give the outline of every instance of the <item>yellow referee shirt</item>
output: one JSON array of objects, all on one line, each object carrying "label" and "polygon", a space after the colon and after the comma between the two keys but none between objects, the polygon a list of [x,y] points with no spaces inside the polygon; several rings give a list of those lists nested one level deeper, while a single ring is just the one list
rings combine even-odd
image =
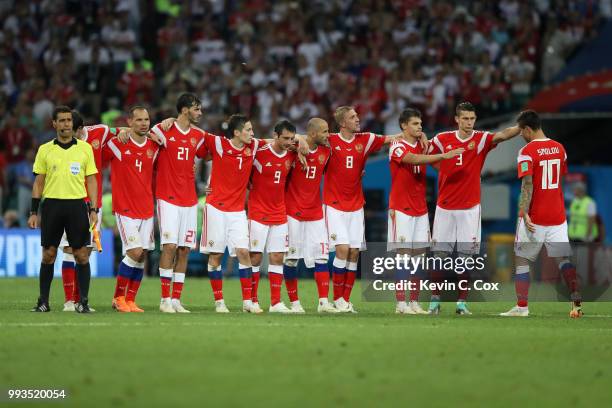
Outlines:
[{"label": "yellow referee shirt", "polygon": [[94,159],[92,147],[86,142],[73,138],[68,148],[63,148],[56,139],[41,145],[38,150],[33,167],[33,173],[45,175],[45,183],[41,198],[68,199],[81,199],[86,197],[85,177],[98,173]]}]

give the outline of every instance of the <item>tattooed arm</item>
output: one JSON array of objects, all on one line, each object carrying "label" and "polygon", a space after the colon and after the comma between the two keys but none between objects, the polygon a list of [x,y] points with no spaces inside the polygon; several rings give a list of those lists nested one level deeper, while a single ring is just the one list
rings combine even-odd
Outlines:
[{"label": "tattooed arm", "polygon": [[523,217],[525,224],[527,228],[530,232],[534,232],[535,228],[530,219],[529,214],[529,210],[532,198],[533,192],[533,179],[531,175],[527,175],[522,178],[521,193],[519,201],[519,217]]}]

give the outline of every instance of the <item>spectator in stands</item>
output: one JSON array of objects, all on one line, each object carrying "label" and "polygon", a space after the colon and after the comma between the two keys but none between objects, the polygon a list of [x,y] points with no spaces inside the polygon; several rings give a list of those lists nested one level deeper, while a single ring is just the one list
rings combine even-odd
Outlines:
[{"label": "spectator in stands", "polygon": [[19,228],[20,227],[19,218],[16,210],[7,210],[4,214],[2,220],[3,221],[2,228],[9,229],[15,228]]},{"label": "spectator in stands", "polygon": [[30,147],[26,153],[23,160],[16,164],[13,169],[16,186],[17,196],[17,202],[16,209],[20,225],[25,228],[27,225],[27,219],[29,215],[33,185],[35,177],[32,171],[36,151]]},{"label": "spectator in stands", "polygon": [[[287,117],[305,81],[312,92],[305,99],[315,106],[316,116],[328,117],[336,105],[351,104],[369,94],[380,100],[380,91],[388,92],[390,81],[399,87],[398,96],[424,110],[431,86],[442,71],[448,106],[471,96],[471,102],[488,114],[501,114],[510,109],[500,92],[509,88],[517,106],[533,92],[540,80],[533,75],[539,71],[546,80],[551,79],[574,49],[595,35],[601,16],[610,14],[610,0],[565,2],[504,0],[500,2],[475,1],[463,2],[413,0],[409,2],[366,1],[254,2],[239,0],[232,2],[154,2],[156,7],[138,7],[138,1],[90,2],[85,7],[78,2],[46,1],[32,8],[25,1],[7,1],[6,12],[0,13],[0,111],[14,111],[21,97],[31,101],[33,113],[42,129],[31,130],[38,142],[48,136],[50,101],[79,106],[91,124],[100,122],[101,112],[112,111],[111,98],[121,99],[113,105],[120,108],[134,101],[144,101],[162,109],[153,113],[152,121],[159,120],[174,92],[197,91],[210,104],[213,99],[225,105],[205,121],[211,131],[219,132],[226,112],[237,110],[268,118],[270,105],[260,114],[257,97],[272,81],[282,100],[272,109],[276,115]],[[151,61],[151,69],[143,63],[123,76],[134,51],[142,47],[145,61]],[[371,110],[371,123],[384,124],[381,107]],[[161,83],[165,85],[153,90],[150,83]],[[273,121],[261,125],[269,132]],[[123,75],[122,92],[116,87]],[[434,126],[444,126],[448,123],[435,121]]]},{"label": "spectator in stands", "polygon": [[27,150],[33,147],[33,140],[31,134],[24,128],[19,126],[17,118],[14,113],[9,113],[5,121],[3,129],[0,132],[0,150],[5,151],[5,159],[7,163],[7,168],[8,186],[11,193],[15,190],[13,187],[15,180],[16,165],[24,160]]}]

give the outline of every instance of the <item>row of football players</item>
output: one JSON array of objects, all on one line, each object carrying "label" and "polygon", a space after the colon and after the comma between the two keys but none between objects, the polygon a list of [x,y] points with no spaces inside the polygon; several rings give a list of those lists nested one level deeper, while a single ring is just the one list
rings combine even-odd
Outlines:
[{"label": "row of football players", "polygon": [[[298,298],[296,271],[297,261],[303,257],[307,268],[313,268],[319,294],[318,312],[355,312],[350,300],[360,250],[364,239],[363,195],[361,178],[367,157],[389,143],[392,178],[389,217],[389,241],[403,251],[415,255],[421,253],[430,241],[425,195],[425,164],[440,162],[439,195],[434,224],[433,239],[438,253],[452,252],[455,242],[460,253],[473,254],[478,252],[480,239],[480,172],[487,154],[498,143],[518,135],[521,131],[517,125],[495,134],[473,130],[476,117],[474,109],[469,103],[461,103],[456,110],[457,131],[438,134],[429,145],[423,134],[419,111],[407,109],[400,117],[401,134],[388,136],[360,133],[359,118],[353,107],[340,107],[334,112],[340,133],[329,134],[328,124],[317,117],[309,121],[306,135],[299,135],[300,152],[294,152],[295,126],[284,120],[276,125],[274,139],[255,139],[250,121],[242,115],[233,115],[228,122],[227,138],[213,135],[196,127],[202,115],[200,102],[194,94],[183,94],[177,102],[178,117],[154,126],[151,133],[160,146],[147,138],[150,122],[146,108],[134,107],[130,111],[131,138],[108,139],[108,128],[102,126],[85,128],[82,137],[92,144],[97,159],[110,161],[113,205],[126,255],[120,265],[113,305],[118,311],[141,311],[134,302],[146,250],[152,249],[153,195],[151,184],[153,176],[162,248],[159,271],[162,295],[160,310],[167,313],[188,312],[180,302],[189,251],[196,248],[197,198],[193,171],[196,157],[212,160],[211,191],[206,201],[200,251],[209,255],[208,270],[217,312],[229,312],[223,298],[221,260],[226,248],[238,258],[244,312],[261,313],[257,293],[262,254],[265,249],[270,255],[268,273],[271,291],[270,312],[304,313]],[[417,301],[418,293],[410,293],[410,304],[398,293],[397,313],[424,313]],[[329,243],[336,252],[332,268],[333,304],[328,301],[329,273],[327,265]],[[466,304],[467,291],[460,291],[457,304],[457,314],[469,314]],[[291,303],[289,309],[279,300],[283,277]],[[440,310],[439,294],[434,291],[428,312],[436,313]],[[244,206],[249,181],[248,216]],[[324,176],[323,201],[318,189]]]}]

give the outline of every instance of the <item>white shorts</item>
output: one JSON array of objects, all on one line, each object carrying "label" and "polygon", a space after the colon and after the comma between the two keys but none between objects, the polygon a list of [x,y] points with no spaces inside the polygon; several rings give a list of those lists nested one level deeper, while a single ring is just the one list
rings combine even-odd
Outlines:
[{"label": "white shorts", "polygon": [[411,216],[396,210],[390,209],[388,212],[388,241],[387,250],[390,251],[402,248],[415,249],[422,248],[426,248],[430,246],[430,230],[428,214],[420,216]]},{"label": "white shorts", "polygon": [[145,250],[155,250],[155,244],[153,232],[154,219],[153,217],[146,219],[136,219],[125,216],[119,214],[115,214],[117,225],[122,242],[123,252],[122,250],[124,256],[128,250],[136,248],[141,248]]},{"label": "white shorts", "polygon": [[330,251],[335,251],[335,245],[347,245],[351,248],[365,249],[365,225],[363,208],[355,211],[349,212],[338,210],[330,206],[324,205],[325,222],[327,228],[330,247]]},{"label": "white shorts", "polygon": [[548,256],[552,258],[570,257],[572,252],[568,237],[568,229],[566,221],[562,224],[553,226],[545,226],[535,225],[535,230],[533,233],[528,230],[522,217],[518,221],[515,239],[515,247],[514,251],[517,256],[533,261],[537,260],[538,256],[543,245],[545,245]]},{"label": "white shorts", "polygon": [[157,211],[160,234],[160,242],[162,246],[165,244],[173,244],[179,247],[188,247],[195,250],[197,237],[197,205],[186,207],[174,205],[158,198],[157,203]]},{"label": "white shorts", "polygon": [[433,251],[448,252],[452,252],[456,242],[458,252],[464,254],[474,254],[479,253],[480,249],[481,235],[481,208],[479,204],[471,208],[459,210],[447,210],[438,206],[435,213],[432,242]]},{"label": "white shorts", "polygon": [[248,223],[245,211],[231,212],[222,211],[209,204],[206,204],[203,215],[202,235],[200,245],[200,252],[205,254],[214,253],[224,253],[227,247],[231,256],[235,256],[235,248],[249,249],[249,236]]},{"label": "white shorts", "polygon": [[287,223],[276,225],[266,225],[250,219],[249,222],[250,252],[264,253],[264,249],[268,253],[283,253],[287,252],[288,246],[288,227]]},{"label": "white shorts", "polygon": [[[69,244],[67,238],[66,232],[64,230],[59,246],[59,248],[69,247]],[[101,208],[98,214],[98,220],[96,226],[96,230],[101,231],[102,213]],[[90,244],[86,247],[90,248],[94,248],[95,246],[93,235],[93,231],[90,235]]]},{"label": "white shorts", "polygon": [[300,221],[294,218],[288,216],[289,244],[288,252],[285,258],[295,260],[303,258],[307,267],[314,267],[315,260],[327,260],[329,251],[328,235],[325,225],[324,219],[309,221]]}]

